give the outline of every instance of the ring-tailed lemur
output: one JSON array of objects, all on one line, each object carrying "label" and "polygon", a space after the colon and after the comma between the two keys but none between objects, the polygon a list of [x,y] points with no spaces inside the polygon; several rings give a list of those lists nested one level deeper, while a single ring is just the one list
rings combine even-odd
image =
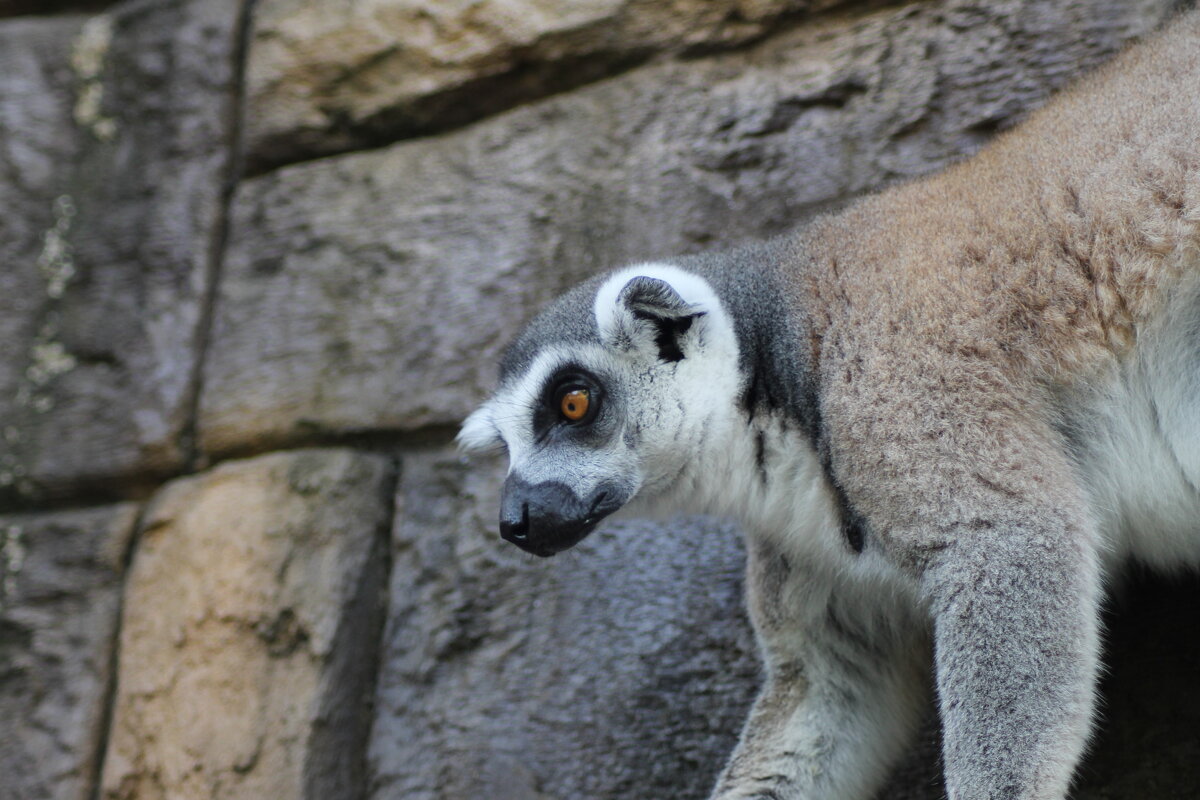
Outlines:
[{"label": "ring-tailed lemur", "polygon": [[942,723],[946,787],[954,800],[1063,798],[1092,724],[1099,644],[1098,615],[1105,575],[1129,558],[1164,568],[1200,566],[1200,13],[1192,13],[1059,98],[971,160],[934,177],[883,192],[778,241],[737,251],[635,266],[595,278],[562,297],[533,320],[503,357],[499,389],[465,424],[459,439],[466,448],[506,447],[511,460],[499,519],[503,538],[540,557],[571,547],[616,509],[641,503],[735,515],[747,533],[749,606],[767,664],[766,684],[713,796],[720,798],[869,798],[913,734],[932,667]]}]

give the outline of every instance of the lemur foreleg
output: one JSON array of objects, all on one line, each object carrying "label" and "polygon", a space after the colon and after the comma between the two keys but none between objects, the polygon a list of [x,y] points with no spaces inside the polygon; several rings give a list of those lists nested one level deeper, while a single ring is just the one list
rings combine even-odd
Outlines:
[{"label": "lemur foreleg", "polygon": [[879,788],[897,759],[911,743],[928,703],[928,639],[925,629],[904,602],[888,604],[886,595],[862,590],[839,577],[819,574],[801,562],[793,564],[768,544],[751,544],[748,570],[749,606],[766,661],[767,680],[746,724],[739,744],[718,782],[712,800],[832,798],[839,800],[869,800]]}]

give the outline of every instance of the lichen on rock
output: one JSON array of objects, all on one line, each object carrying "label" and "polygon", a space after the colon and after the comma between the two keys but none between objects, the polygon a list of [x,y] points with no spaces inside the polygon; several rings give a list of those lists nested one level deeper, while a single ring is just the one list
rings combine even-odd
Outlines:
[{"label": "lichen on rock", "polygon": [[79,82],[74,113],[76,123],[93,134],[99,141],[106,142],[114,139],[117,129],[116,120],[103,114],[104,89],[103,81],[105,62],[112,44],[114,27],[112,18],[104,13],[91,18],[83,27],[74,44],[71,56],[71,63]]}]

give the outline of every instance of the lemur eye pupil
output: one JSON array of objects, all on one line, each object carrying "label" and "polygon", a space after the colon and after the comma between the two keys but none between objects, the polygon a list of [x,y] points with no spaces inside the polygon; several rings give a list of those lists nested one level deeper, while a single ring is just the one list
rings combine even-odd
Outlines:
[{"label": "lemur eye pupil", "polygon": [[560,403],[560,409],[563,417],[571,421],[577,421],[583,418],[587,413],[589,405],[589,394],[587,390],[581,389],[575,389],[564,394]]}]

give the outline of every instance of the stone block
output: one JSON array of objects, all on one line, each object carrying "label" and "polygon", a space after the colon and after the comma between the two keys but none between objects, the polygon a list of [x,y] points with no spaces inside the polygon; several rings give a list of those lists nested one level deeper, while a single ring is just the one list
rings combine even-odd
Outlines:
[{"label": "stone block", "polygon": [[679,0],[670,3],[620,0],[557,3],[544,0],[490,0],[486,2],[403,0],[264,0],[258,4],[248,75],[249,118],[247,127],[249,156],[254,167],[266,167],[446,129],[539,97],[576,87],[665,53],[687,53],[731,47],[760,37],[784,21],[844,0]]},{"label": "stone block", "polygon": [[179,469],[185,459],[199,331],[210,261],[220,223],[230,136],[238,0],[153,1],[121,4],[97,16],[0,20],[0,208],[0,332],[5,348],[0,371],[0,494],[20,500],[154,480]]},{"label": "stone block", "polygon": [[8,211],[0,219],[0,338],[5,344],[0,365],[0,417],[5,421],[0,434],[0,487],[10,491],[27,479],[30,466],[20,453],[22,440],[33,437],[17,423],[35,414],[34,404],[45,414],[53,400],[42,389],[75,364],[53,337],[39,335],[52,293],[61,295],[65,277],[75,266],[67,260],[63,232],[73,221],[75,202],[58,199],[67,193],[68,182],[62,168],[78,159],[83,142],[72,117],[73,74],[68,54],[84,23],[80,18],[66,18],[0,21],[0,205]]},{"label": "stone block", "polygon": [[337,450],[307,450],[226,463],[210,472],[168,484],[148,508],[128,582],[121,634],[121,657],[112,729],[103,772],[103,796],[111,800],[313,798],[355,798],[363,796],[363,759],[384,606],[394,469],[388,458]]},{"label": "stone block", "polygon": [[982,10],[966,1],[888,9],[852,18],[822,18],[742,52],[656,64],[500,115],[458,132],[282,169],[242,184],[238,192],[199,421],[202,447],[210,453],[236,452],[369,430],[407,431],[455,425],[492,384],[498,353],[526,318],[563,289],[600,269],[774,234],[871,189],[945,166],[975,149],[1077,72],[1096,63],[1168,12],[1168,0],[1133,4],[1007,0]]},{"label": "stone block", "polygon": [[122,576],[138,509],[133,503],[68,511],[0,515],[0,795],[11,800],[91,800],[101,754],[121,604]]},{"label": "stone block", "polygon": [[605,524],[571,552],[549,560],[536,559],[501,541],[495,531],[501,470],[496,462],[469,464],[444,451],[406,457],[398,492],[389,613],[370,749],[371,797],[376,800],[484,797],[500,799],[703,797],[735,741],[756,686],[759,667],[742,602],[743,558],[739,535],[733,528],[701,519],[681,519],[664,526],[641,521]]}]

